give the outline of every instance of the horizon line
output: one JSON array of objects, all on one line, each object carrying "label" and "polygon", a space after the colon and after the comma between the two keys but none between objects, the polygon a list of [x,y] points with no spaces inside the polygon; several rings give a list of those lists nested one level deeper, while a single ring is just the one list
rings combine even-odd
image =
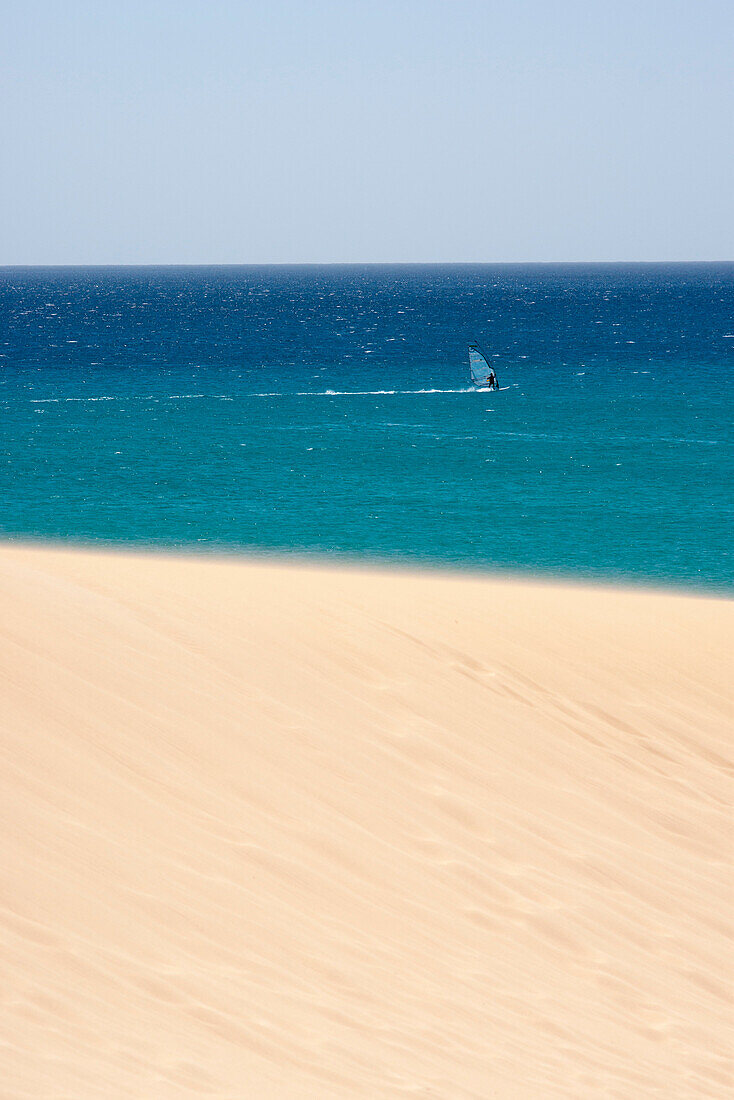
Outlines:
[{"label": "horizon line", "polygon": [[523,266],[638,266],[708,264],[713,265],[734,264],[734,259],[659,259],[629,260],[625,259],[583,260],[381,260],[277,261],[174,261],[114,262],[22,263],[0,264],[0,271],[24,269],[75,268],[182,268],[220,267],[225,268],[250,267],[412,267],[461,266],[465,267],[494,266],[516,267]]}]

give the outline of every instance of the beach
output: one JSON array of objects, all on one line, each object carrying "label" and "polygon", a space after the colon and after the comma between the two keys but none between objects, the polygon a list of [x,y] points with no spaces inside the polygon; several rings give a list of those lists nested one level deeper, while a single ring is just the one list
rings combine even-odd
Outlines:
[{"label": "beach", "polygon": [[726,1097],[732,1091],[730,978],[732,965],[731,754],[734,601],[711,596],[485,577],[466,573],[335,567],[230,557],[116,553],[7,544],[0,548],[1,811],[2,833],[0,1076],[6,1100],[117,1100],[123,1098],[377,1098]]}]

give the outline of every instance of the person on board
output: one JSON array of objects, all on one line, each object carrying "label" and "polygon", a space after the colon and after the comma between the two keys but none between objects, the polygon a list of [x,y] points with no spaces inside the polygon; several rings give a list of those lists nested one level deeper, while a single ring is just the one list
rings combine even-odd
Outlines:
[{"label": "person on board", "polygon": [[495,374],[494,370],[490,370],[490,373],[488,379],[488,388],[491,390],[499,388],[496,374]]}]

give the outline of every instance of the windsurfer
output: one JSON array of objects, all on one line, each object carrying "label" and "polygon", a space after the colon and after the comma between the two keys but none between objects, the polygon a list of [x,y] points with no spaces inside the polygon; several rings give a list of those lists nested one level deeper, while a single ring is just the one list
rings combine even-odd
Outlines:
[{"label": "windsurfer", "polygon": [[489,363],[486,356],[477,345],[469,345],[469,361],[471,380],[475,387],[481,390],[494,390],[499,389],[499,383],[494,369]]}]

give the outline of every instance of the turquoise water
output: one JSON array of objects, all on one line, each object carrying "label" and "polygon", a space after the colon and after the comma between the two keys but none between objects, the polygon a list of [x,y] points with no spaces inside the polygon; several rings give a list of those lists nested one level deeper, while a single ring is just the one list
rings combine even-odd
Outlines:
[{"label": "turquoise water", "polygon": [[[621,265],[0,269],[0,416],[0,533],[6,538],[52,537],[56,539],[348,555],[729,589],[734,585],[734,473],[732,367],[734,360],[734,265]],[[477,394],[467,387],[466,344],[477,339],[492,355],[503,391]]]}]

